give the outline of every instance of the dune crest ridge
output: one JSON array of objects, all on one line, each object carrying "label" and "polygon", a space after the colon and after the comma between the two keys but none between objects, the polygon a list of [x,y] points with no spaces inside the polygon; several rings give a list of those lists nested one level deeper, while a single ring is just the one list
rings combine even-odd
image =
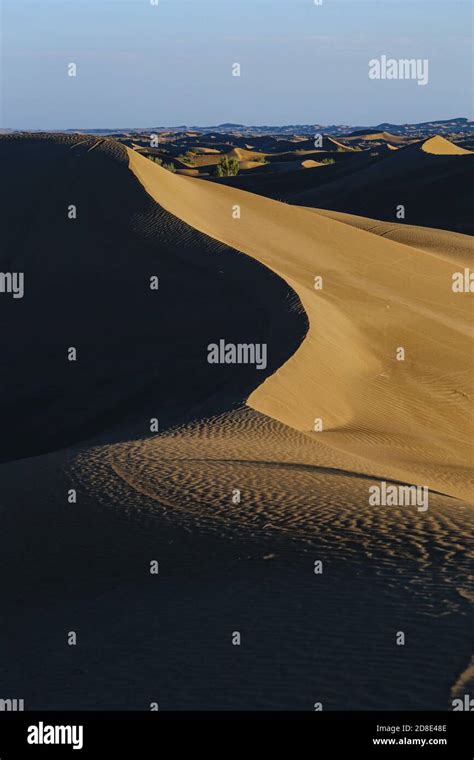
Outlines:
[{"label": "dune crest ridge", "polygon": [[463,148],[453,143],[439,135],[436,135],[421,142],[420,148],[425,152],[435,155],[472,155],[472,151]]},{"label": "dune crest ridge", "polygon": [[[469,474],[472,462],[470,408],[473,356],[469,325],[472,314],[468,293],[454,293],[450,284],[458,263],[404,242],[383,237],[301,207],[292,206],[230,187],[174,175],[128,149],[130,169],[153,199],[169,212],[201,232],[254,258],[282,277],[298,295],[309,320],[309,333],[295,354],[248,397],[247,405],[313,438],[317,442],[360,462],[360,472],[425,485],[446,495],[470,499]],[[322,432],[314,432],[316,419],[322,422]],[[317,277],[322,277],[322,289],[314,289]],[[240,206],[240,219],[233,218],[235,206]],[[403,361],[396,360],[401,348],[406,353]]]}]

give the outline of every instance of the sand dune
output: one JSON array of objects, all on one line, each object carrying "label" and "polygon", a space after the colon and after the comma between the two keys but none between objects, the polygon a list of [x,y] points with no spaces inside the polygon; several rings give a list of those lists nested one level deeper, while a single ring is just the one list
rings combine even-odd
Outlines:
[{"label": "sand dune", "polygon": [[324,165],[320,162],[310,159],[308,159],[301,162],[301,166],[304,168],[313,168]]},{"label": "sand dune", "polygon": [[[406,507],[374,509],[367,501],[368,488],[378,482],[375,478],[354,476],[359,464],[357,456],[352,459],[327,447],[323,438],[310,444],[306,436],[252,409],[242,408],[178,427],[151,439],[97,448],[75,458],[75,476],[90,488],[95,486],[103,502],[126,505],[127,510],[146,509],[192,531],[197,525],[221,536],[269,536],[273,539],[290,537],[303,544],[313,545],[315,541],[328,558],[335,554],[354,571],[362,571],[365,561],[371,561],[381,573],[390,572],[394,578],[405,573],[408,565],[413,565],[413,590],[420,604],[429,605],[439,586],[443,587],[445,610],[456,607],[460,589],[467,595],[469,567],[474,555],[460,539],[460,534],[474,524],[474,515],[470,504],[432,493],[428,515]],[[428,545],[439,546],[442,559],[436,567],[432,567],[432,551],[425,551]],[[233,489],[237,486],[242,490],[239,502],[232,502]]]},{"label": "sand dune", "polygon": [[199,154],[216,154],[220,153],[220,151],[214,148],[212,148],[204,146],[191,146],[190,150],[194,150],[195,151]]},{"label": "sand dune", "polygon": [[254,169],[262,166],[262,162],[260,161],[247,160],[243,160],[239,162],[239,171],[244,170]]},{"label": "sand dune", "polygon": [[472,151],[467,150],[460,147],[439,135],[423,140],[420,146],[422,151],[435,155],[473,155]]},{"label": "sand dune", "polygon": [[357,133],[357,135],[350,135],[344,138],[345,141],[382,141],[390,143],[400,144],[402,145],[412,141],[412,139],[403,135],[396,135],[385,131],[379,132]]},{"label": "sand dune", "polygon": [[243,161],[252,160],[259,156],[266,156],[266,154],[255,151],[245,149],[241,148],[234,148],[227,153],[227,158],[235,158],[239,161]]},{"label": "sand dune", "polygon": [[[451,695],[462,694],[472,681],[470,630],[466,623],[473,597],[469,537],[474,519],[468,480],[472,461],[469,423],[472,370],[469,294],[451,292],[451,274],[471,260],[467,236],[279,202],[218,183],[173,174],[111,140],[41,135],[0,140],[4,185],[1,201],[10,214],[2,260],[26,272],[27,295],[20,303],[1,299],[0,332],[6,350],[0,404],[0,456],[17,459],[0,465],[2,520],[0,555],[14,583],[6,584],[3,606],[10,636],[23,656],[7,658],[2,679],[14,693],[25,695],[29,708],[143,709],[159,690],[160,709],[310,709],[316,698],[328,709],[447,709]],[[208,365],[207,343],[220,338],[268,344],[268,367],[261,372],[247,365]],[[368,491],[382,479],[430,486],[429,508],[370,506]],[[52,632],[67,630],[84,619],[73,667],[68,647],[51,646]],[[245,636],[237,664],[228,634],[237,627]],[[463,163],[470,157],[431,156],[416,148],[421,160]],[[297,171],[308,178],[331,174],[332,165]],[[77,344],[80,360],[75,366],[65,364],[65,349]],[[158,557],[160,578],[149,578],[148,560]],[[408,646],[396,648],[393,634],[406,629]],[[71,223],[64,211],[73,197],[78,217]],[[77,488],[78,504],[64,504],[69,488]],[[312,571],[315,559],[325,562],[323,579]],[[149,276],[159,275],[159,292],[149,291]],[[160,433],[150,432],[150,417],[160,417]],[[402,363],[394,355],[400,345],[407,351]],[[323,431],[314,433],[314,418],[323,420]],[[342,156],[361,168],[358,154]],[[26,226],[23,208],[35,209]]]},{"label": "sand dune", "polygon": [[[404,223],[446,229],[463,233],[474,233],[472,210],[474,203],[474,184],[472,180],[474,168],[474,153],[461,149],[443,138],[431,138],[425,141],[419,141],[393,151],[388,146],[378,147],[373,150],[354,153],[333,153],[337,161],[322,172],[316,169],[273,177],[258,174],[219,180],[221,183],[296,205],[307,206],[397,222],[397,210],[401,203],[405,209]],[[316,155],[304,157],[319,160]],[[435,146],[427,153],[426,147]]]},{"label": "sand dune", "polygon": [[215,153],[209,154],[193,155],[192,160],[193,165],[204,171],[208,169],[212,172],[216,166],[221,160],[224,154],[219,151],[215,151]]},{"label": "sand dune", "polygon": [[[229,252],[239,250],[266,268],[260,271],[264,281],[272,271],[286,283],[283,293],[295,292],[309,320],[309,334],[296,352],[305,330],[303,323],[294,333],[284,309],[279,309],[288,339],[274,334],[266,380],[258,373],[235,376],[234,398],[302,433],[352,461],[345,469],[372,475],[425,484],[438,492],[469,499],[468,472],[471,462],[469,415],[473,363],[469,340],[470,309],[468,295],[451,291],[452,275],[469,261],[470,241],[463,236],[368,220],[351,219],[284,204],[214,183],[173,175],[134,151],[124,149],[112,141],[81,137],[67,138],[3,139],[1,143],[16,154],[11,164],[3,160],[12,180],[4,202],[12,204],[10,231],[4,233],[19,238],[26,233],[13,212],[23,188],[15,178],[19,166],[28,165],[32,192],[41,185],[44,170],[55,177],[59,195],[74,175],[76,195],[89,212],[73,226],[60,216],[54,230],[59,239],[50,241],[53,260],[56,248],[72,251],[63,266],[84,268],[83,249],[94,259],[95,241],[90,238],[91,219],[101,219],[120,207],[133,226],[122,228],[109,244],[100,243],[103,272],[89,288],[90,306],[86,322],[79,324],[76,310],[62,307],[64,298],[72,305],[71,288],[51,294],[50,302],[63,309],[64,343],[71,341],[71,330],[79,344],[91,341],[89,332],[116,319],[112,313],[105,321],[100,309],[104,282],[120,241],[129,240],[126,251],[137,250],[136,276],[143,282],[157,246],[168,253],[161,258],[160,272],[167,282],[176,265],[172,251],[184,244],[166,231],[178,223],[188,225],[183,239],[190,239],[184,257],[216,268],[208,282],[218,284],[222,274],[208,252],[219,241]],[[103,396],[89,393],[98,379],[81,363],[73,376],[52,343],[48,350],[58,354],[51,365],[57,383],[64,383],[89,402],[69,409],[67,392],[56,402],[55,416],[69,421],[52,445],[94,432],[98,410],[104,407]],[[36,420],[11,401],[24,399],[15,379],[25,361],[25,337],[18,338],[23,351],[13,356],[5,380],[4,422],[14,414],[19,437],[13,448],[21,453],[21,446],[47,445],[49,430],[40,412]],[[206,349],[195,336],[213,334],[217,323],[224,332],[226,323],[215,319],[221,302],[209,297],[208,312],[185,341],[193,361],[198,361],[202,396],[214,377],[206,362]],[[168,346],[169,360],[174,349],[156,319],[156,303],[144,301],[138,290],[134,299],[137,320],[120,331],[133,334],[141,320],[154,325],[149,338]],[[11,309],[16,308],[19,336],[26,336],[36,300],[19,305],[2,300],[7,325]],[[102,353],[104,383],[112,383],[115,361],[126,367],[121,348],[112,342]],[[129,380],[116,386],[109,399],[110,415],[139,388]],[[62,326],[56,326],[55,308],[44,312],[42,331],[61,343]],[[39,293],[47,292],[49,267],[44,268],[44,254],[40,270],[33,259],[27,268],[42,285]],[[137,350],[142,352],[143,367],[155,365],[148,341],[140,348],[131,346],[130,362],[135,363]],[[230,313],[227,331],[251,340],[253,316],[237,330]],[[175,294],[168,289],[159,296],[162,312],[177,313]],[[53,414],[46,400],[52,380],[43,361],[44,414]],[[136,233],[137,220],[146,216],[146,243]],[[140,184],[159,205],[145,213],[147,195],[140,195]],[[44,164],[30,165],[30,158],[40,143]],[[398,347],[406,349],[405,362],[395,359]],[[323,290],[314,290],[314,277],[323,277]],[[117,306],[128,297],[116,286]],[[314,432],[314,419],[322,419],[323,432]],[[176,382],[161,368],[163,384]],[[332,166],[302,172],[327,174]],[[197,287],[189,299],[202,298],[202,287]],[[237,203],[241,209],[241,219],[235,219],[232,210]],[[177,346],[174,361],[179,363],[183,345]],[[259,279],[253,276],[254,290],[260,292]],[[236,260],[234,279],[243,265]],[[22,434],[23,416],[29,437]],[[471,161],[469,155],[454,162]],[[28,338],[32,356],[36,349]]]},{"label": "sand dune", "polygon": [[183,169],[185,168],[181,168],[176,170],[176,173],[186,176],[195,176],[195,177],[199,176],[199,170],[197,169],[191,168]]},{"label": "sand dune", "polygon": [[[433,489],[462,498],[469,498],[470,436],[470,404],[473,361],[469,339],[470,308],[467,300],[451,290],[453,262],[415,247],[379,237],[311,212],[209,183],[204,186],[191,179],[168,176],[141,157],[129,151],[130,167],[147,191],[164,208],[206,234],[257,259],[286,280],[299,296],[311,324],[307,338],[294,356],[250,395],[249,405],[340,452],[360,458],[360,471],[428,485]],[[315,418],[323,419],[324,432],[312,432]],[[400,346],[406,350],[406,361],[396,361],[396,351]],[[241,206],[241,219],[233,220],[232,209],[236,203]],[[314,277],[323,277],[323,290],[314,291]]]},{"label": "sand dune", "polygon": [[[326,138],[329,147],[334,146],[338,151],[349,152],[357,150],[357,149],[347,145],[343,142],[337,140],[331,137]],[[324,141],[323,144],[324,146]]]},{"label": "sand dune", "polygon": [[[237,159],[239,163],[239,169],[245,170],[257,167],[262,165],[262,159],[267,154],[256,151],[248,150],[241,148],[235,148],[229,149],[229,146],[221,146],[221,150],[199,147],[189,148],[196,151],[191,159],[192,163],[189,167],[177,158],[171,160],[182,169],[197,167],[192,174],[196,175],[201,173],[205,175],[209,174],[213,175],[215,168],[221,161],[225,157]],[[143,150],[138,152],[147,153]]]},{"label": "sand dune", "polygon": [[393,240],[432,253],[451,262],[458,267],[467,267],[471,265],[474,257],[474,242],[471,236],[464,235],[443,230],[405,224],[395,224],[359,216],[321,209],[309,209],[314,213],[329,217],[387,239]]},{"label": "sand dune", "polygon": [[[131,435],[149,433],[149,418],[157,414],[162,424],[183,422],[183,413],[191,418],[197,408],[204,409],[212,397],[211,412],[243,402],[248,394],[293,353],[306,331],[306,317],[295,310],[289,286],[255,261],[207,238],[158,207],[147,195],[128,168],[127,152],[118,142],[93,138],[40,135],[0,139],[0,154],[4,176],[1,201],[9,223],[2,226],[4,268],[25,272],[25,298],[17,300],[4,295],[0,298],[0,341],[6,348],[0,403],[0,460],[30,456],[102,434],[124,440]],[[251,366],[211,367],[207,362],[207,343],[222,336],[236,343],[252,340],[269,343],[268,367],[260,372]],[[78,218],[69,220],[64,198],[74,200]],[[37,210],[29,225],[24,224],[24,204]],[[71,365],[66,358],[69,345],[78,349],[77,362]],[[35,401],[31,401],[30,367],[35,366]],[[159,277],[158,291],[150,289],[150,276]],[[151,167],[159,166],[134,152],[134,156]],[[162,168],[165,178],[175,176]],[[195,313],[189,326],[188,313]],[[169,399],[165,410],[161,399]],[[23,177],[29,176],[26,190]]]},{"label": "sand dune", "polygon": [[359,149],[339,142],[333,138],[324,135],[321,148],[315,148],[314,139],[303,138],[299,141],[275,139],[269,136],[255,140],[259,145],[253,146],[233,135],[232,142],[223,141],[226,136],[220,135],[220,141],[211,145],[207,141],[203,144],[196,144],[192,141],[180,139],[171,143],[164,141],[163,146],[166,150],[156,148],[152,149],[146,144],[139,145],[135,142],[125,142],[144,156],[153,153],[166,162],[172,161],[177,168],[186,169],[187,165],[179,158],[189,151],[193,154],[190,158],[193,166],[197,167],[201,176],[213,175],[215,166],[225,157],[237,159],[240,169],[259,168],[248,162],[259,163],[265,161],[270,164],[273,170],[278,170],[283,163],[287,163],[285,170],[301,167],[301,160],[314,160],[318,166],[322,158],[329,158],[339,161],[346,156],[353,156],[359,153]]}]

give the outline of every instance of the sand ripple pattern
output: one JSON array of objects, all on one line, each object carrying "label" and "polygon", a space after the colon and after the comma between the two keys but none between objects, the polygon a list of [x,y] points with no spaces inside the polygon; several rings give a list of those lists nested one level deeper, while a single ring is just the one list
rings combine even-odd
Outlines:
[{"label": "sand ripple pattern", "polygon": [[[223,536],[246,535],[271,543],[283,539],[298,543],[302,548],[317,547],[320,555],[353,566],[355,572],[367,568],[379,575],[388,572],[397,584],[402,580],[431,607],[430,597],[435,593],[432,614],[440,614],[469,599],[474,590],[469,572],[473,558],[468,539],[474,525],[474,514],[470,504],[431,492],[428,512],[420,512],[413,506],[393,507],[368,505],[369,487],[380,482],[378,477],[352,472],[347,465],[347,459],[338,462],[333,450],[308,440],[306,436],[248,408],[244,408],[172,430],[153,438],[97,448],[78,457],[75,463],[76,474],[89,489],[97,488],[98,495],[129,515],[144,512],[167,518],[194,531],[198,529],[215,532]],[[234,488],[240,490],[240,502],[233,503]],[[446,604],[438,609],[440,589]]]}]

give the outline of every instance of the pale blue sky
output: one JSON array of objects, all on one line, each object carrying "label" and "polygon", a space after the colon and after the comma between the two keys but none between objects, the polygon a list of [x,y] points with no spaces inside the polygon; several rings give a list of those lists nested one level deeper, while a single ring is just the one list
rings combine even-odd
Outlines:
[{"label": "pale blue sky", "polygon": [[[338,123],[360,125],[389,121],[399,123],[472,115],[472,62],[471,58],[472,6],[469,0],[325,0],[317,7],[312,0],[160,0],[157,7],[146,0],[2,0],[2,127],[29,129],[98,128],[192,124],[207,125],[231,122],[250,124]],[[420,87],[415,81],[375,81],[368,79],[368,60],[383,55],[395,58],[429,58],[429,85]],[[77,64],[77,79],[67,77],[67,63]],[[241,63],[241,78],[231,76],[232,63]]]}]

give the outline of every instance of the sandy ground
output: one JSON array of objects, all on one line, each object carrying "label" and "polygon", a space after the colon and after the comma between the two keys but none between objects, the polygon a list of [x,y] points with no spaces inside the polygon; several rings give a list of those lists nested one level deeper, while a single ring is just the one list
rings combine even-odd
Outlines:
[{"label": "sandy ground", "polygon": [[[35,322],[35,341],[15,354],[11,332],[4,328],[2,343],[10,347],[9,382],[4,387],[2,453],[13,440],[17,459],[0,465],[1,557],[3,577],[4,653],[1,669],[5,695],[25,698],[27,708],[146,709],[153,700],[163,709],[309,709],[320,700],[326,709],[449,709],[451,696],[472,691],[472,506],[467,471],[471,463],[468,420],[472,358],[468,342],[469,295],[451,293],[451,272],[470,259],[467,237],[395,225],[294,207],[220,185],[170,174],[138,155],[105,142],[69,140],[0,141],[11,180],[8,197],[14,207],[26,189],[14,179],[29,166],[31,202],[52,166],[57,180],[38,213],[35,234],[40,243],[31,257],[20,214],[11,241],[22,241],[23,264],[40,291],[5,310],[19,342]],[[268,343],[269,366],[263,373],[249,367],[207,365],[207,342],[220,338]],[[429,508],[369,506],[368,491],[382,479],[429,485]],[[67,376],[54,356],[70,343],[72,327],[87,359]],[[31,364],[41,366],[36,403],[25,410],[20,377]],[[77,198],[82,220],[73,231],[61,220],[66,197]],[[144,298],[143,282],[157,270],[160,275],[160,301]],[[71,629],[78,632],[78,647],[68,647],[65,637]],[[160,434],[150,435],[147,421],[160,417]],[[406,362],[395,362],[394,348],[406,346]],[[69,275],[73,281],[64,294],[55,286]],[[314,417],[323,417],[323,432],[312,432]],[[242,632],[241,647],[231,646],[232,632]],[[153,559],[161,563],[158,577],[148,573]],[[66,500],[69,488],[77,489],[77,504]],[[406,646],[395,645],[398,631],[406,633]],[[313,289],[316,275],[323,276],[323,290]],[[314,561],[323,562],[323,574],[314,574]],[[231,216],[236,203],[242,208],[239,221]]]},{"label": "sandy ground", "polygon": [[[249,405],[343,453],[363,458],[362,471],[419,484],[465,499],[470,495],[469,467],[472,462],[470,404],[474,364],[469,328],[472,311],[467,295],[452,292],[452,274],[464,265],[464,258],[448,260],[431,252],[348,225],[334,219],[226,187],[168,175],[130,150],[130,167],[150,194],[167,210],[208,235],[254,257],[285,279],[298,295],[309,320],[309,333],[297,353],[249,396]],[[322,420],[322,432],[313,432],[315,419]],[[405,350],[405,359],[399,362],[396,357],[399,346]],[[322,289],[314,290],[315,277],[322,277]],[[238,220],[232,215],[235,204],[241,209]]]}]

